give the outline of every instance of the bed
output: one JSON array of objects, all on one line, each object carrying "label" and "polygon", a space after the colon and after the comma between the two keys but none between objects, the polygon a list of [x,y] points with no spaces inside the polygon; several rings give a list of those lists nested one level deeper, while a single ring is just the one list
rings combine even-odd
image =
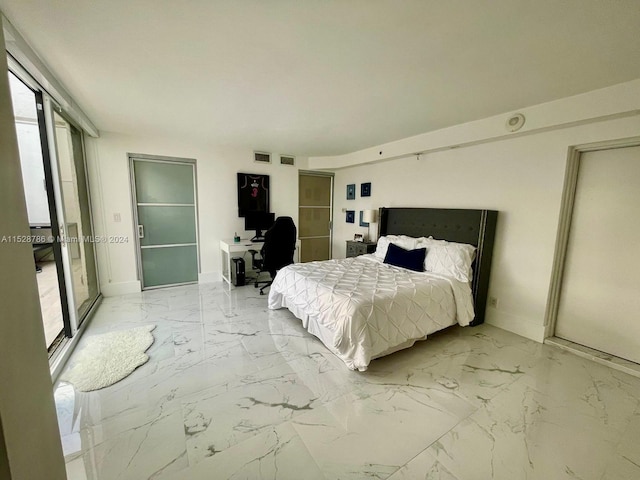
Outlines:
[{"label": "bed", "polygon": [[[270,289],[268,304],[270,309],[287,308],[302,321],[304,327],[353,370],[365,371],[372,360],[411,346],[434,332],[456,324],[464,326],[483,323],[497,215],[496,211],[484,210],[409,208],[381,208],[380,212],[377,253],[351,258],[296,264],[280,269]],[[419,253],[422,248],[426,249],[426,257],[421,257],[427,272],[417,271],[390,264],[392,254],[401,249],[401,255]]]}]

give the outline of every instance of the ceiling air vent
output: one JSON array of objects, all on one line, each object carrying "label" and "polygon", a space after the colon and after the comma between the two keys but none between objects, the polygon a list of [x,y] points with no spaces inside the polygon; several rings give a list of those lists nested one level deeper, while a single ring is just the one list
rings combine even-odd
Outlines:
[{"label": "ceiling air vent", "polygon": [[264,163],[271,163],[271,157],[270,153],[260,152],[254,152],[254,160],[255,162]]},{"label": "ceiling air vent", "polygon": [[295,158],[294,156],[282,155],[281,154],[280,159],[281,164],[288,165],[292,165],[292,167],[295,163]]}]

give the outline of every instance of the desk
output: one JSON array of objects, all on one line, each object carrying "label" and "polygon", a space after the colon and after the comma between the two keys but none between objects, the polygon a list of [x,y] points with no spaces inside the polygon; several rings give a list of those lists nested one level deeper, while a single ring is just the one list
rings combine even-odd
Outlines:
[{"label": "desk", "polygon": [[234,242],[232,238],[228,240],[220,240],[221,261],[222,275],[222,279],[230,285],[232,285],[231,278],[231,259],[235,254],[243,254],[241,255],[235,255],[236,256],[242,256],[246,252],[251,249],[260,251],[265,242],[252,242],[247,239],[243,239],[239,242]]}]

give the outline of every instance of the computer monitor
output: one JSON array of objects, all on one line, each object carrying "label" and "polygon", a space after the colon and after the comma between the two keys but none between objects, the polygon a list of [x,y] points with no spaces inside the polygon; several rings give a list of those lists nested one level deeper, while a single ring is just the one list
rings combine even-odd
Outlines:
[{"label": "computer monitor", "polygon": [[275,214],[266,212],[247,212],[245,215],[245,230],[256,230],[256,235],[250,240],[258,242],[264,241],[264,239],[262,231],[270,228],[275,223]]}]

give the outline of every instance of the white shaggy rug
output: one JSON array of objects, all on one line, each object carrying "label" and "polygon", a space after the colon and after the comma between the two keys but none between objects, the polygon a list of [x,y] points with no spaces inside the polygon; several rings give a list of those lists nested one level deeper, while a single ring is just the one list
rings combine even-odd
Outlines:
[{"label": "white shaggy rug", "polygon": [[152,331],[156,325],[148,325],[140,327],[87,337],[87,342],[81,350],[72,357],[72,366],[61,375],[60,380],[66,381],[74,385],[76,390],[86,392],[100,389],[111,385],[125,378],[137,368],[147,362],[150,358],[144,353],[154,342]]}]

